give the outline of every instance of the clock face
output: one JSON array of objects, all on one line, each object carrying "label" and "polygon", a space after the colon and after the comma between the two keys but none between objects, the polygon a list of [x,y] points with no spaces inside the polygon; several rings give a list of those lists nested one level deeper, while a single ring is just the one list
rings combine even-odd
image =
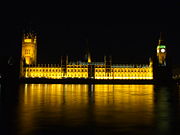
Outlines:
[{"label": "clock face", "polygon": [[165,52],[165,49],[163,49],[159,50],[163,53]]},{"label": "clock face", "polygon": [[157,50],[157,53],[159,53],[159,50]]}]

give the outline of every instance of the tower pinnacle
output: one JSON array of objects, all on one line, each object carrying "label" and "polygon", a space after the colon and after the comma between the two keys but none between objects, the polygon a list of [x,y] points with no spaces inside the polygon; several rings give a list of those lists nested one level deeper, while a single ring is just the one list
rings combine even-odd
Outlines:
[{"label": "tower pinnacle", "polygon": [[160,32],[159,41],[158,40],[158,45],[165,45],[165,32]]},{"label": "tower pinnacle", "polygon": [[91,63],[91,55],[89,47],[88,39],[86,39],[86,54],[87,62],[90,63]]}]

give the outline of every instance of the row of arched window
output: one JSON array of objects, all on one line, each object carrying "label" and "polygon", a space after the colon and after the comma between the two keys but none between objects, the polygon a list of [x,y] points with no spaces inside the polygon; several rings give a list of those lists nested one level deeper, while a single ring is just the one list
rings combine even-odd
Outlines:
[{"label": "row of arched window", "polygon": [[[113,70],[112,68],[111,72],[151,72],[151,69],[117,69]],[[61,72],[61,69],[39,69],[33,68],[35,69],[28,68],[24,70],[25,73],[25,71],[29,72],[27,71],[32,72]],[[73,69],[68,69],[67,72],[88,72],[88,69],[75,69],[71,68]],[[105,69],[95,69],[95,72],[105,72]]]},{"label": "row of arched window", "polygon": [[61,74],[31,74],[28,76],[37,77],[46,77],[57,76],[61,76]]},{"label": "row of arched window", "polygon": [[[151,74],[147,73],[144,73],[140,74],[113,74],[115,75],[111,74],[111,76],[118,77],[140,77],[147,76],[151,76]],[[104,74],[95,74],[96,77],[103,77],[107,75]]]},{"label": "row of arched window", "polygon": [[151,75],[147,73],[143,73],[141,74],[115,74],[114,77],[142,77],[151,76]]},{"label": "row of arched window", "polygon": [[61,72],[61,69],[34,69],[36,68],[33,69],[29,68],[31,69],[28,68],[23,70],[25,71],[29,72],[27,71],[32,72]]},{"label": "row of arched window", "polygon": [[[130,69],[117,69],[113,70],[112,68],[111,72],[150,72],[152,70],[148,69],[138,69],[136,70],[132,69],[134,70]],[[94,71],[99,72],[105,72],[105,69],[97,69]]]},{"label": "row of arched window", "polygon": [[71,72],[88,72],[88,69],[69,69],[66,71]]},{"label": "row of arched window", "polygon": [[89,75],[85,74],[71,74],[69,75],[68,73],[67,77],[87,77]]},{"label": "row of arched window", "polygon": [[148,69],[144,69],[142,68],[140,69],[115,69],[114,72],[150,72],[152,70]]}]

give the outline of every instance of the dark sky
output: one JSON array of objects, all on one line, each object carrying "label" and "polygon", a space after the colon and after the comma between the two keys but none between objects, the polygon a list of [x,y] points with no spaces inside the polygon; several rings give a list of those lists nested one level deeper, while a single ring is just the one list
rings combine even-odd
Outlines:
[{"label": "dark sky", "polygon": [[[23,14],[9,14],[4,16],[1,26],[1,41],[0,45],[1,53],[1,57],[17,56],[21,46],[22,32],[26,24],[31,23],[38,35],[38,59],[39,63],[58,63],[61,55],[68,54],[71,60],[81,60],[84,54],[86,47],[86,40],[88,40],[89,46],[92,53],[93,61],[103,61],[103,56],[107,54],[111,54],[113,58],[113,63],[147,63],[149,58],[152,54],[157,44],[160,32],[166,32],[166,38],[167,44],[171,49],[172,58],[174,63],[180,63],[179,59],[180,57],[180,26],[176,21],[170,18],[172,14],[173,6],[169,7],[169,3],[163,3],[158,9],[162,12],[150,12],[150,14],[138,15],[136,13],[142,13],[144,10],[139,10],[138,12],[134,13],[134,8],[126,12],[127,10],[122,10],[123,14],[109,14],[98,12],[95,17],[89,16],[89,14],[82,14],[78,17],[74,15],[72,11],[64,10],[63,12],[57,11],[55,14],[44,12],[34,14],[34,12],[26,12],[22,9]],[[70,11],[71,16],[68,16]]]},{"label": "dark sky", "polygon": [[[72,60],[80,60],[83,55],[86,48],[86,40],[88,40],[90,51],[91,49],[93,59],[102,61],[104,55],[109,54],[113,55],[113,61],[119,63],[136,63],[147,62],[149,57],[151,56],[157,44],[157,41],[159,37],[159,32],[166,32],[167,45],[171,47],[172,56],[174,60],[178,61],[180,57],[179,49],[180,49],[179,45],[180,43],[179,39],[180,33],[175,25],[169,24],[63,24],[51,23],[47,24],[39,23],[32,23],[36,32],[38,33],[38,59],[40,63],[57,63],[61,55],[68,54]],[[12,54],[16,55],[15,51],[17,47],[21,46],[22,30],[24,28],[24,24],[8,25],[7,32],[3,32],[5,33],[1,47],[1,55],[7,56]]]}]

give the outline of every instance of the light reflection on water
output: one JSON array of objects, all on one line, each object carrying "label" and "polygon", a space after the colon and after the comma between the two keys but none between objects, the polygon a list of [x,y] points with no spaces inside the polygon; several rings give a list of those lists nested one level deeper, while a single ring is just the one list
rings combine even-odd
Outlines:
[{"label": "light reflection on water", "polygon": [[[70,133],[87,134],[137,134],[168,134],[174,130],[178,129],[178,125],[180,120],[179,111],[179,93],[171,92],[172,90],[166,87],[156,87],[153,85],[112,85],[96,84],[92,85],[78,84],[23,84],[25,85],[20,85],[17,105],[15,107],[15,117],[13,120],[15,125],[12,124],[14,130],[14,134],[66,134]],[[171,124],[177,124],[175,126]]]}]

